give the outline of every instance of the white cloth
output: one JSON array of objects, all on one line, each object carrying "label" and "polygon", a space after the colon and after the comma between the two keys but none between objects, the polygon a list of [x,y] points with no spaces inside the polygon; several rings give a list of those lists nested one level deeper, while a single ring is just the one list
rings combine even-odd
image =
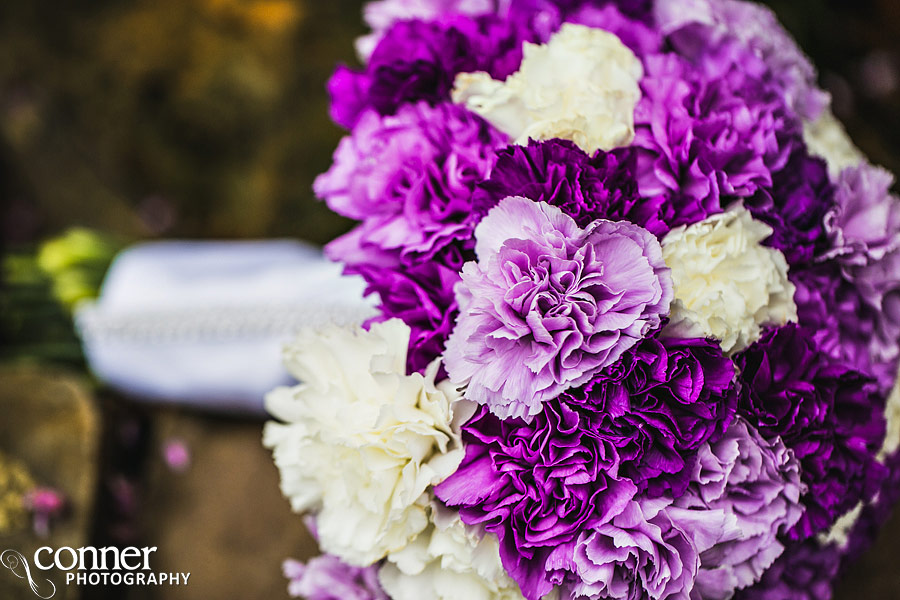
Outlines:
[{"label": "white cloth", "polygon": [[169,241],[140,244],[121,252],[108,271],[98,300],[82,304],[76,311],[76,323],[90,367],[98,378],[119,391],[139,399],[185,404],[217,410],[263,413],[263,397],[272,387],[290,382],[281,360],[281,347],[303,327],[358,323],[375,314],[373,298],[363,299],[364,283],[360,278],[340,276],[341,267],[326,260],[319,249],[298,242],[284,241],[226,242]]}]

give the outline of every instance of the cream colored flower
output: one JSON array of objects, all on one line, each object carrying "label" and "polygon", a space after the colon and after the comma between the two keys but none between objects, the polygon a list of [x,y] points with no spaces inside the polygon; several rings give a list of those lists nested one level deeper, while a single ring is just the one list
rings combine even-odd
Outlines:
[{"label": "cream colored flower", "polygon": [[284,423],[268,422],[264,432],[264,444],[272,450],[281,475],[281,489],[296,511],[318,511],[317,525],[321,548],[355,565],[364,566],[402,548],[428,526],[429,495],[425,491],[454,472],[463,457],[458,427],[472,412],[472,406],[459,400],[460,395],[449,382],[434,384],[439,362],[432,363],[424,374],[406,375],[406,354],[411,330],[397,319],[371,326],[370,332],[333,327],[320,332],[305,331],[285,352],[286,367],[302,382],[299,386],[277,388],[266,397],[267,410]]},{"label": "cream colored flower", "polygon": [[379,578],[384,589],[393,600],[524,600],[519,587],[506,573],[501,563],[497,537],[491,534],[481,534],[463,524],[456,512],[434,503],[430,527],[400,552],[390,554],[379,572]]},{"label": "cream colored flower", "polygon": [[829,173],[835,178],[845,167],[858,165],[864,160],[864,156],[853,143],[843,126],[829,109],[826,109],[816,121],[805,121],[803,125],[803,138],[811,154],[822,158],[827,162]]},{"label": "cream colored flower", "polygon": [[673,229],[662,241],[663,257],[672,274],[675,298],[671,310],[671,318],[666,334],[682,337],[713,337],[719,340],[724,351],[730,353],[740,351],[759,338],[762,325],[781,325],[797,319],[797,309],[793,299],[795,287],[787,278],[788,266],[780,251],[760,245],[773,232],[769,226],[754,220],[745,208],[738,206],[723,213],[714,215],[698,223]]},{"label": "cream colored flower", "polygon": [[900,380],[896,380],[887,400],[885,409],[886,429],[886,433],[882,447],[879,452],[877,459],[883,463],[888,456],[900,449]]},{"label": "cream colored flower", "polygon": [[540,140],[560,138],[572,141],[590,155],[598,149],[608,150],[630,144],[634,136],[634,109],[640,97],[639,81],[643,74],[641,62],[615,35],[600,29],[567,23],[544,45],[524,43],[521,68],[502,82],[494,80],[485,72],[458,74],[452,95],[454,102],[461,103],[513,138],[517,144],[526,144],[529,138]]}]

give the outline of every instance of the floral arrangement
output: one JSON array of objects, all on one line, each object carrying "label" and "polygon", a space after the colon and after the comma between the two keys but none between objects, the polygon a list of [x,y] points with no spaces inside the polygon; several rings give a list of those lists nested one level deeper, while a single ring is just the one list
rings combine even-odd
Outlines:
[{"label": "floral arrangement", "polygon": [[339,68],[330,82],[332,118],[350,131],[313,187],[331,209],[360,223],[326,248],[329,255],[363,278],[380,301],[380,316],[357,330],[334,328],[304,333],[284,352],[287,366],[302,384],[270,393],[265,434],[293,510],[311,513],[323,557],[284,565],[292,594],[312,599],[746,599],[826,599],[840,567],[868,544],[900,490],[900,401],[893,393],[900,353],[900,203],[891,193],[892,176],[865,160],[833,117],[813,67],[768,9],[740,0],[380,0],[365,7],[372,32],[357,44],[364,69]]}]

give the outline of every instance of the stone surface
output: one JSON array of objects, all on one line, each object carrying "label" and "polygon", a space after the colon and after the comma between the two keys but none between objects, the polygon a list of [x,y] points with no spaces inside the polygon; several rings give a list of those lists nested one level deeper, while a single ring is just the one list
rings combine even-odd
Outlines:
[{"label": "stone surface", "polygon": [[[93,511],[96,482],[100,420],[94,399],[83,379],[59,371],[32,367],[2,367],[0,371],[0,442],[0,449],[24,464],[38,485],[50,486],[63,492],[68,502],[67,514],[51,527],[49,539],[40,539],[29,528],[0,540],[0,551],[14,548],[30,559],[37,547],[47,545],[54,547],[68,546],[76,548],[87,544]],[[8,569],[0,569],[0,598],[7,600],[32,599],[36,597],[23,579],[17,579]],[[79,590],[75,586],[66,587],[58,573],[50,576],[58,589],[54,599],[69,600],[77,598]],[[45,594],[50,586],[36,577]]]},{"label": "stone surface", "polygon": [[[281,573],[281,562],[288,557],[303,559],[316,553],[315,543],[306,531],[300,516],[291,512],[288,502],[280,495],[277,470],[269,453],[261,444],[262,423],[217,418],[201,415],[162,411],[152,417],[154,433],[143,495],[144,510],[140,520],[144,544],[158,547],[152,567],[158,572],[191,572],[188,587],[135,588],[128,595],[128,599],[205,600],[216,598],[241,600],[287,598],[287,583]],[[185,470],[172,469],[164,459],[166,443],[174,441],[188,449],[189,465]]]}]

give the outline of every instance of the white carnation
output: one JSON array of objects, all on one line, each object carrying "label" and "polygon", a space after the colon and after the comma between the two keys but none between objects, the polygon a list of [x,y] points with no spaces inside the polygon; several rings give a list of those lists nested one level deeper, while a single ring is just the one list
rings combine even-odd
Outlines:
[{"label": "white carnation", "polygon": [[393,600],[524,600],[519,587],[505,572],[499,556],[499,545],[496,536],[489,534],[482,535],[462,523],[457,513],[435,503],[432,511],[433,521],[427,530],[401,551],[390,554],[378,574],[383,588]]},{"label": "white carnation", "polygon": [[877,458],[883,464],[887,457],[900,449],[900,380],[896,380],[888,398],[885,409],[886,429],[886,434]]},{"label": "white carnation", "polygon": [[600,29],[567,23],[544,45],[524,43],[521,68],[502,82],[494,80],[485,72],[463,73],[457,76],[452,96],[455,103],[462,103],[515,140],[516,144],[526,144],[529,138],[540,140],[560,138],[572,141],[590,155],[598,149],[608,150],[630,144],[634,136],[634,109],[640,98],[639,82],[643,73],[641,62],[615,35]]},{"label": "white carnation", "polygon": [[662,241],[663,257],[672,274],[675,298],[671,310],[671,320],[666,333],[683,337],[715,337],[725,352],[736,352],[746,347],[760,337],[762,325],[782,325],[797,318],[797,309],[793,299],[795,287],[787,278],[788,266],[781,252],[760,243],[773,232],[769,226],[754,220],[745,208],[738,206],[726,212],[714,215],[698,223],[673,229]]},{"label": "white carnation", "polygon": [[[829,530],[819,534],[817,538],[822,545],[835,544],[840,550],[845,550],[849,542],[851,534],[861,516],[864,506],[863,502],[858,502],[852,509],[837,519]],[[877,500],[873,497],[872,501],[873,503]]]},{"label": "white carnation", "polygon": [[317,526],[322,549],[358,566],[368,565],[403,547],[428,526],[429,486],[438,483],[454,472],[463,456],[458,432],[460,424],[472,414],[472,406],[459,400],[460,395],[449,382],[434,385],[438,362],[431,363],[425,374],[406,375],[406,354],[411,330],[397,319],[373,325],[369,332],[335,327],[319,332],[305,331],[285,351],[286,366],[302,383],[298,386],[277,388],[265,397],[268,412],[285,423],[269,422],[264,429],[264,444],[272,450],[281,475],[281,488],[295,511],[318,511]]},{"label": "white carnation", "polygon": [[811,154],[824,159],[828,166],[829,173],[835,178],[845,167],[859,165],[864,159],[863,154],[853,143],[843,126],[832,113],[830,109],[826,109],[816,121],[805,121],[803,125],[803,138]]}]

